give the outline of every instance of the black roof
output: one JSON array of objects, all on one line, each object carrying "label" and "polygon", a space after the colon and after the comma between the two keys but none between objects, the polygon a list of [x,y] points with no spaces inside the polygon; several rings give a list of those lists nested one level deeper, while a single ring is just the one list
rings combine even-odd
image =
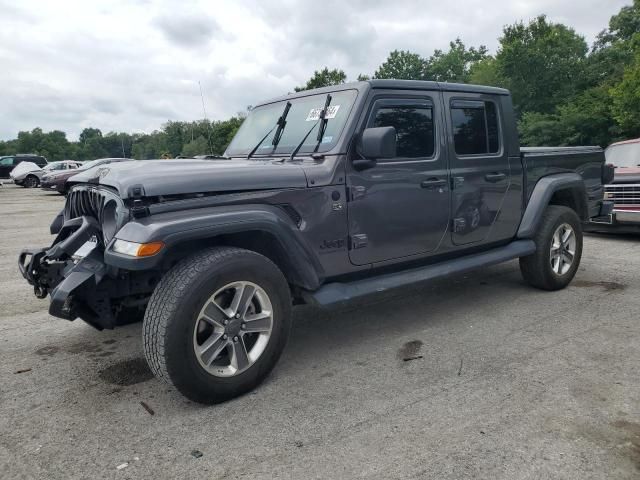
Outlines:
[{"label": "black roof", "polygon": [[503,88],[477,85],[430,81],[410,80],[380,79],[374,79],[365,81],[348,83],[290,93],[287,95],[273,98],[263,102],[259,102],[256,106],[266,105],[267,104],[310,95],[328,93],[342,90],[355,89],[360,91],[369,89],[370,88],[403,90],[401,89],[422,90],[433,90],[450,91],[491,94],[498,95],[509,95],[509,91]]},{"label": "black roof", "polygon": [[410,80],[373,79],[365,82],[370,84],[374,88],[401,89],[423,89],[449,91],[483,93],[503,95],[508,95],[509,91],[502,88],[478,85],[428,81]]}]

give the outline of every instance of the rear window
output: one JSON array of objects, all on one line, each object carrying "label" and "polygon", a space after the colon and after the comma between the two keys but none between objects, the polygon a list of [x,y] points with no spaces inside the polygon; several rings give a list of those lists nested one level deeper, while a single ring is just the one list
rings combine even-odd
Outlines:
[{"label": "rear window", "polygon": [[499,152],[500,148],[499,120],[495,103],[488,101],[470,101],[456,100],[451,103],[451,114],[455,151],[459,155],[473,155],[494,154]]}]

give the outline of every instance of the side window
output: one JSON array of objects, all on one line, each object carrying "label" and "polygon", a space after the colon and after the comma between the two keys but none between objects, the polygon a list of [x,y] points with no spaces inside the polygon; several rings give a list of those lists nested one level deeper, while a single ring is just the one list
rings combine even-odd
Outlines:
[{"label": "side window", "polygon": [[12,157],[7,157],[0,160],[0,165],[7,166],[12,166],[14,163],[14,158]]},{"label": "side window", "polygon": [[433,118],[433,109],[429,106],[410,105],[405,106],[382,106],[376,112],[371,127],[393,126],[396,130],[397,150],[397,157],[404,158],[424,158],[433,156],[434,152],[435,138]]},{"label": "side window", "polygon": [[451,109],[452,127],[454,138],[455,152],[459,155],[495,154],[500,150],[500,136],[499,121],[495,103],[488,101],[468,101],[456,100],[451,103]]}]

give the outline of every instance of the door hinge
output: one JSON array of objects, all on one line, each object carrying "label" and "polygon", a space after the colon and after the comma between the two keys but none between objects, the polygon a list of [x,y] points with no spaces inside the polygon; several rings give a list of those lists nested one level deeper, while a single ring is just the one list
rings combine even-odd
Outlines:
[{"label": "door hinge", "polygon": [[368,239],[366,234],[358,234],[350,237],[350,249],[357,249],[361,248],[366,247],[368,243]]},{"label": "door hinge", "polygon": [[363,197],[366,193],[366,187],[358,185],[354,186],[352,185],[347,188],[347,197],[349,201],[355,200]]},{"label": "door hinge", "polygon": [[463,186],[465,179],[465,178],[461,176],[456,176],[458,177],[451,177],[451,190],[454,190]]}]

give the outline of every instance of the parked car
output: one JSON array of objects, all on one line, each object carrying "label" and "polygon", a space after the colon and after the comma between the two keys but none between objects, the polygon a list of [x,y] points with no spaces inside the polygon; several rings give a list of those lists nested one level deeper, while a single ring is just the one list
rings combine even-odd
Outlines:
[{"label": "parked car", "polygon": [[41,177],[40,182],[41,188],[50,191],[57,191],[58,193],[66,195],[69,187],[67,181],[76,174],[102,165],[131,160],[126,158],[104,158],[82,163],[81,167],[77,169],[73,169],[62,171],[58,171],[47,173]]},{"label": "parked car", "polygon": [[72,160],[65,160],[61,161],[49,162],[45,167],[41,168],[33,162],[22,162],[11,171],[10,176],[15,184],[28,188],[33,188],[39,186],[41,178],[48,173],[59,172],[71,170],[75,170],[81,167],[83,163]]},{"label": "parked car", "polygon": [[0,178],[4,178],[6,179],[10,178],[10,173],[19,163],[26,161],[34,163],[41,168],[47,165],[47,161],[45,157],[31,154],[19,154],[15,155],[0,157]]},{"label": "parked car", "polygon": [[604,152],[598,147],[520,149],[511,97],[507,89],[420,81],[373,80],[294,93],[259,105],[251,111],[225,153],[227,160],[168,160],[112,164],[97,176],[94,171],[77,174],[63,209],[51,226],[56,239],[51,247],[24,250],[19,257],[20,269],[39,297],[51,295],[49,314],[69,320],[80,318],[99,329],[113,328],[135,318],[132,313],[145,311],[142,331],[144,353],[153,373],[196,402],[217,403],[239,395],[257,386],[275,365],[288,339],[292,305],[304,302],[327,306],[436,278],[519,258],[521,273],[532,286],[549,291],[567,287],[578,269],[582,252],[582,223],[612,207],[603,200]]},{"label": "parked car", "polygon": [[627,233],[640,233],[640,138],[614,143],[605,149],[606,162],[614,167],[612,176],[605,186],[605,199],[613,202],[614,206],[612,212],[606,215],[592,219],[587,228],[590,231],[616,232]]}]

